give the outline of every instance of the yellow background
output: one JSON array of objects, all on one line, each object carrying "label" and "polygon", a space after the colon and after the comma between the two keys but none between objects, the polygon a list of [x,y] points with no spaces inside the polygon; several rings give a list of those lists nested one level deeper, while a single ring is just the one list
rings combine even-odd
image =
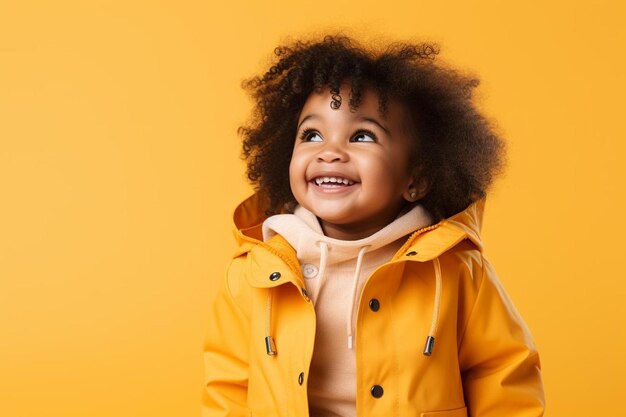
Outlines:
[{"label": "yellow background", "polygon": [[236,203],[251,191],[244,181],[235,129],[247,116],[250,104],[238,84],[264,67],[274,47],[287,35],[302,35],[314,30],[352,29],[357,33],[440,42],[444,60],[481,76],[480,103],[507,138],[510,152],[507,175],[497,183],[488,201],[484,227],[485,248],[512,298],[533,331],[542,355],[549,416],[626,416],[626,302],[625,245],[626,113],[625,16],[619,1],[350,1],[335,0],[242,2],[176,1],[7,1],[0,3],[0,416],[198,416],[202,373],[201,352],[211,280],[221,276],[233,247],[229,216]]}]

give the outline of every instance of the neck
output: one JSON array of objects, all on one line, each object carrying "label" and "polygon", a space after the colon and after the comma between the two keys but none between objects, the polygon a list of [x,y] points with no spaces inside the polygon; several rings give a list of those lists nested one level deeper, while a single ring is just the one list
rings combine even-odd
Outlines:
[{"label": "neck", "polygon": [[391,223],[398,218],[410,211],[416,205],[406,205],[396,210],[392,210],[383,216],[376,219],[370,219],[355,223],[345,224],[341,224],[329,222],[321,218],[317,218],[325,236],[336,239],[348,241],[364,239],[376,233]]},{"label": "neck", "polygon": [[374,234],[386,226],[389,222],[380,225],[376,224],[352,224],[346,225],[330,223],[324,221],[318,218],[325,236],[335,239],[348,241],[364,239]]}]

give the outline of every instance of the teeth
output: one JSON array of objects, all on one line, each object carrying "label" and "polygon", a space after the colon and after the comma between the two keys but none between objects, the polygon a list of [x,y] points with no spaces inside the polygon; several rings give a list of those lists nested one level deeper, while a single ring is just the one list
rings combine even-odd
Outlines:
[{"label": "teeth", "polygon": [[344,178],[336,177],[319,177],[315,178],[315,183],[319,186],[325,183],[329,184],[336,183],[346,185],[350,185],[354,184],[354,182],[350,180]]}]

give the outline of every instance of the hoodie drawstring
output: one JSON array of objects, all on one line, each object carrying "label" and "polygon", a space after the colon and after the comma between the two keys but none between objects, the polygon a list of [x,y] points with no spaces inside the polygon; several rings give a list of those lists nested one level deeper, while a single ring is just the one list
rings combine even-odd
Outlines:
[{"label": "hoodie drawstring", "polygon": [[325,271],[328,261],[328,243],[323,241],[319,241],[315,242],[320,244],[320,265],[318,273],[319,278],[318,291],[321,291],[322,281],[325,275]]},{"label": "hoodie drawstring", "polygon": [[433,312],[431,326],[428,337],[427,336],[423,354],[430,357],[434,349],[435,337],[437,331],[441,299],[442,287],[441,266],[438,258],[433,259],[433,264],[435,272],[435,292]]},{"label": "hoodie drawstring", "polygon": [[366,251],[371,245],[366,245],[361,247],[358,254],[357,259],[353,281],[350,309],[348,313],[347,328],[347,343],[348,349],[353,349],[353,313],[355,306],[359,276],[361,271],[363,258]]},{"label": "hoodie drawstring", "polygon": [[[350,308],[348,312],[347,325],[347,345],[349,349],[353,349],[353,313],[355,306],[358,285],[358,281],[361,271],[364,254],[371,245],[364,245],[359,250],[356,263],[352,286],[351,301]],[[325,271],[328,261],[328,243],[323,241],[318,241],[320,248],[320,266],[318,274],[319,277],[318,296],[322,289],[323,281],[325,278]]]}]

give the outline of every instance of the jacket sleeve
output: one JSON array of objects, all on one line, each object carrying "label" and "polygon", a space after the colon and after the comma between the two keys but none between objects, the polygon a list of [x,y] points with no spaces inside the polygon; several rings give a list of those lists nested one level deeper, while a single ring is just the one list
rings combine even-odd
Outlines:
[{"label": "jacket sleeve", "polygon": [[544,415],[544,397],[539,356],[530,332],[502,287],[491,264],[483,257],[483,262],[480,280],[476,282],[477,288],[475,301],[469,315],[460,343],[459,357],[467,406],[470,417],[539,417]]},{"label": "jacket sleeve", "polygon": [[241,268],[244,261],[239,258],[232,261],[225,278],[221,282],[215,294],[210,307],[208,328],[204,346],[205,386],[203,392],[203,417],[228,417],[249,416],[247,405],[248,372],[249,320],[236,296],[240,293]]}]

